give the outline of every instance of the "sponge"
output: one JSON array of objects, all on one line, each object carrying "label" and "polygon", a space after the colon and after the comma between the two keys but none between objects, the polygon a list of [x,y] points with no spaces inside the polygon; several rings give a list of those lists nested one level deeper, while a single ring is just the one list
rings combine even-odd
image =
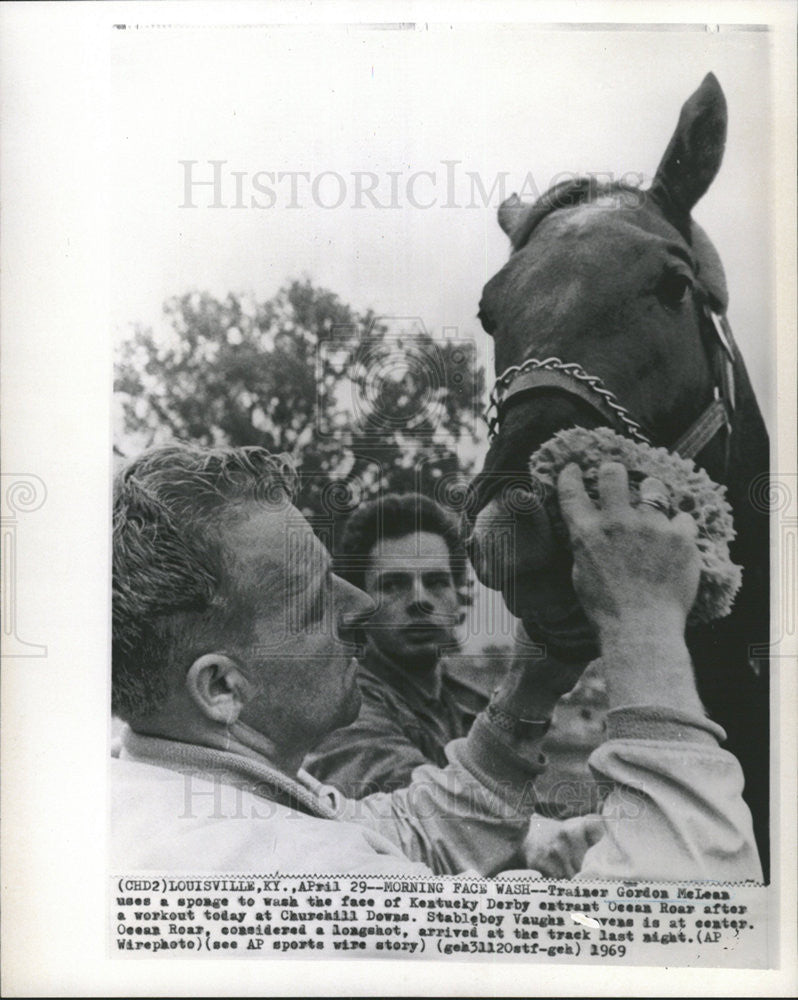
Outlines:
[{"label": "sponge", "polygon": [[571,428],[557,433],[531,456],[529,465],[532,478],[546,486],[544,503],[556,536],[567,542],[568,536],[560,513],[556,489],[558,474],[569,463],[576,463],[582,470],[586,491],[594,501],[598,500],[597,472],[602,462],[615,461],[624,465],[628,471],[631,503],[635,507],[639,502],[639,486],[645,477],[655,477],[663,483],[668,493],[671,517],[680,511],[688,512],[698,525],[697,543],[701,557],[701,574],[696,600],[688,618],[688,624],[706,623],[729,614],[741,583],[742,569],[730,559],[729,543],[735,536],[731,508],[725,498],[725,488],[715,483],[691,461],[661,448],[654,448],[621,436],[608,428],[587,429]]}]

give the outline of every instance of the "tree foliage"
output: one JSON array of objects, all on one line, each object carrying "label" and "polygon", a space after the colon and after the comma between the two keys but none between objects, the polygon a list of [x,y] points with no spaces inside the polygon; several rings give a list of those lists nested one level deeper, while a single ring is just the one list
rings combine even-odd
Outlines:
[{"label": "tree foliage", "polygon": [[207,444],[258,445],[291,455],[300,471],[299,507],[311,516],[343,515],[356,504],[386,490],[418,490],[445,502],[457,496],[457,482],[473,465],[461,455],[476,442],[477,412],[484,392],[484,375],[469,344],[453,338],[434,339],[416,323],[378,319],[372,311],[360,315],[333,294],[306,281],[294,281],[260,304],[230,293],[223,301],[197,291],[170,299],[164,306],[168,335],[138,326],[119,349],[115,385],[124,421],[115,449],[124,455],[170,439]]}]

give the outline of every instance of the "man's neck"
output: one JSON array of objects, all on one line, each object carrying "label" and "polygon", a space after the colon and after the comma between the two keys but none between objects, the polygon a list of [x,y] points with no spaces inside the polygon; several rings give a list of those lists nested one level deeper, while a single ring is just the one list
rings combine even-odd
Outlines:
[{"label": "man's neck", "polygon": [[430,666],[414,664],[412,668],[408,669],[407,664],[398,661],[377,647],[369,640],[366,644],[363,658],[363,662],[366,667],[371,667],[383,665],[402,678],[407,680],[430,698],[439,698],[441,689],[441,675],[440,660],[435,661]]},{"label": "man's neck", "polygon": [[154,720],[132,727],[137,733],[207,747],[238,755],[264,763],[292,779],[296,778],[308,748],[278,748],[269,738],[243,723],[237,722],[225,727],[206,724],[192,720],[184,720],[176,725],[173,719],[168,727]]}]

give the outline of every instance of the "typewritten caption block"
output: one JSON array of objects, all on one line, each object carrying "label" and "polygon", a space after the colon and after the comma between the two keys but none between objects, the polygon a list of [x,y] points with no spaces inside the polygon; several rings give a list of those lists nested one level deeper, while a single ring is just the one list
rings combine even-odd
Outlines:
[{"label": "typewritten caption block", "polygon": [[109,948],[114,956],[315,957],[354,956],[382,957],[483,958],[490,956],[576,963],[602,963],[762,968],[767,965],[766,887],[752,885],[553,882],[528,879],[339,877],[255,876],[218,877],[125,876],[114,878],[108,907],[111,920]]}]

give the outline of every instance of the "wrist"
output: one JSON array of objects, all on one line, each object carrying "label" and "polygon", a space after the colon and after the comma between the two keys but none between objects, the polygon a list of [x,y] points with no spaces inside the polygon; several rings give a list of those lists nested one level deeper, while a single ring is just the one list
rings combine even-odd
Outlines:
[{"label": "wrist", "polygon": [[550,719],[560,698],[573,688],[584,670],[585,662],[567,663],[548,654],[532,663],[528,663],[520,670],[512,670],[494,692],[491,701],[496,707],[512,715],[529,719],[545,720]]},{"label": "wrist", "polygon": [[499,706],[495,701],[491,701],[487,707],[486,713],[489,720],[495,728],[501,730],[509,739],[535,742],[544,738],[550,727],[551,721],[550,712],[543,717],[536,713],[529,717],[520,715],[515,711],[509,711]]},{"label": "wrist", "polygon": [[602,652],[608,647],[642,643],[652,643],[672,645],[683,644],[686,624],[686,615],[682,607],[675,606],[661,606],[655,609],[630,609],[616,616],[604,618],[596,623]]},{"label": "wrist", "polygon": [[491,699],[490,705],[497,710],[516,717],[544,721],[550,720],[560,696],[548,687],[542,686],[534,690],[522,690],[518,688],[511,690],[504,688],[497,689]]},{"label": "wrist", "polygon": [[644,623],[637,621],[634,628],[614,630],[602,642],[602,670],[607,683],[610,707],[650,705],[692,713],[704,713],[698,694],[691,660],[682,629],[666,622]]}]

